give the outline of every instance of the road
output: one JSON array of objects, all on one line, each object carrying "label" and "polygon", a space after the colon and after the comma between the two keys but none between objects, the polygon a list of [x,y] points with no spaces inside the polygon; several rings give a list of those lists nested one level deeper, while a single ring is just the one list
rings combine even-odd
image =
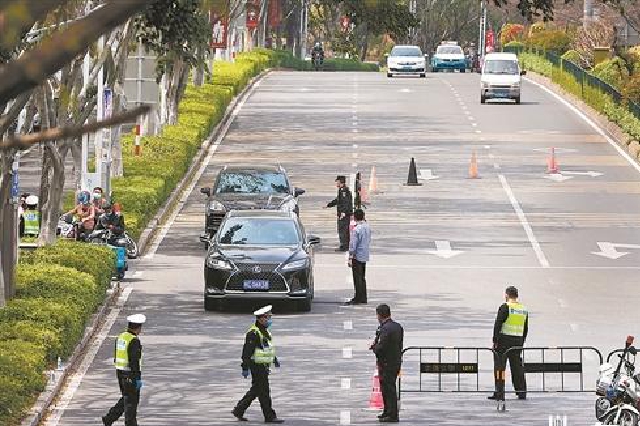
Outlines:
[{"label": "road", "polygon": [[[316,257],[316,299],[311,313],[301,314],[277,306],[273,327],[283,367],[272,375],[272,393],[277,414],[293,425],[376,424],[375,413],[367,411],[374,361],[367,348],[377,325],[374,309],[378,303],[390,303],[394,318],[405,326],[405,346],[490,346],[493,321],[507,284],[516,285],[531,313],[528,346],[594,345],[605,353],[621,345],[626,335],[637,332],[637,277],[640,249],[618,249],[630,253],[615,260],[605,244],[605,256],[597,255],[600,243],[640,244],[639,173],[607,141],[575,113],[545,91],[526,81],[521,105],[479,104],[479,77],[474,74],[429,74],[427,79],[386,79],[383,74],[300,73],[276,72],[266,78],[246,102],[154,254],[138,261],[127,285],[132,290],[123,308],[115,311],[85,368],[48,426],[99,424],[99,418],[119,396],[111,364],[113,338],[124,328],[126,314],[143,311],[149,319],[143,333],[145,380],[139,418],[143,425],[210,425],[236,422],[229,412],[249,386],[240,376],[239,359],[243,336],[252,321],[251,306],[238,306],[226,313],[205,313],[202,308],[204,250],[198,240],[202,227],[204,198],[197,189],[210,184],[223,164],[281,162],[297,185],[308,190],[299,202],[306,229],[324,239]],[[549,415],[567,415],[570,425],[593,424],[593,394],[531,394],[528,401],[507,400],[508,413],[498,413],[483,393],[404,393],[401,417],[406,425],[547,425]],[[372,259],[368,266],[369,306],[345,307],[341,303],[353,294],[344,254],[332,252],[337,245],[334,213],[321,207],[335,195],[334,176],[362,171],[367,182],[371,166],[375,166],[381,193],[373,196],[366,213],[374,233]],[[403,370],[403,390],[417,390],[419,358],[409,352]],[[425,174],[437,176],[418,187],[404,186],[411,157]],[[481,351],[478,382],[482,391],[491,390],[491,360]],[[555,149],[564,179],[548,180],[545,163],[551,146]],[[584,386],[593,388],[598,361],[586,350]],[[469,161],[474,150],[478,156],[479,179],[468,179]],[[461,252],[448,259],[433,254],[437,243]],[[252,423],[263,421],[257,404],[247,413]],[[432,376],[423,375],[424,390],[438,389]],[[529,376],[530,389],[541,389],[541,376]],[[455,390],[454,375],[443,379],[444,390]],[[547,387],[559,387],[559,375],[546,376]],[[567,375],[564,384],[576,388],[579,376]],[[464,390],[475,384],[475,376],[461,378]],[[547,355],[547,361],[560,361],[558,352]],[[575,361],[576,353],[567,352],[563,360]],[[475,355],[465,352],[460,360],[469,362]],[[528,359],[540,361],[540,355],[531,351]],[[450,351],[442,360],[455,361]],[[422,357],[433,361],[433,352]]]}]

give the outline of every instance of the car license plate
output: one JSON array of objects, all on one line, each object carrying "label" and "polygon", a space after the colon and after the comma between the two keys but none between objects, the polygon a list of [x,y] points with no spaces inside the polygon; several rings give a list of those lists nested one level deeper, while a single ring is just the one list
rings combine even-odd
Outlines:
[{"label": "car license plate", "polygon": [[496,98],[508,98],[509,96],[509,94],[504,92],[496,92],[495,95]]},{"label": "car license plate", "polygon": [[408,72],[410,72],[414,70],[410,67],[403,67],[402,70]]},{"label": "car license plate", "polygon": [[269,281],[267,280],[245,280],[243,284],[243,289],[246,290],[269,290]]}]

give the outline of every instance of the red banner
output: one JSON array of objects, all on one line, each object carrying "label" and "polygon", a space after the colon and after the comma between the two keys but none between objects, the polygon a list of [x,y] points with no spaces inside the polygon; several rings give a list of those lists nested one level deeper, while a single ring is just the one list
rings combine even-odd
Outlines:
[{"label": "red banner", "polygon": [[281,12],[282,14],[282,0],[269,0],[269,7],[268,14],[269,26],[273,27],[277,27],[280,25],[282,17]]},{"label": "red banner", "polygon": [[345,32],[349,29],[350,22],[350,18],[348,16],[344,16],[340,18],[340,24],[342,31],[346,31]]},{"label": "red banner", "polygon": [[495,37],[494,33],[492,29],[491,29],[487,31],[485,41],[485,48],[487,53],[489,52],[493,52],[495,49]]},{"label": "red banner", "polygon": [[210,11],[209,14],[210,19],[210,23],[212,27],[212,38],[210,44],[210,48],[227,48],[227,30],[228,26],[227,19],[225,15],[219,12],[214,11]]},{"label": "red banner", "polygon": [[260,4],[259,0],[248,0],[246,6],[246,25],[248,29],[252,29],[256,28],[259,24],[260,16]]}]

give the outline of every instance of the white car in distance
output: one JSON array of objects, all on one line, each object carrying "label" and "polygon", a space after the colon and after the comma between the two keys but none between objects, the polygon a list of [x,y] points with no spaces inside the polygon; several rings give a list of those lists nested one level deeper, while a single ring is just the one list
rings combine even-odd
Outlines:
[{"label": "white car in distance", "polygon": [[422,78],[426,78],[426,59],[419,46],[405,45],[398,45],[393,48],[387,58],[387,77],[391,78],[397,75],[417,75]]},{"label": "white car in distance", "polygon": [[516,104],[520,104],[521,100],[521,76],[526,75],[526,71],[521,71],[518,59],[516,55],[512,53],[492,53],[485,56],[482,68],[481,81],[481,103],[485,103],[488,99],[514,99]]}]

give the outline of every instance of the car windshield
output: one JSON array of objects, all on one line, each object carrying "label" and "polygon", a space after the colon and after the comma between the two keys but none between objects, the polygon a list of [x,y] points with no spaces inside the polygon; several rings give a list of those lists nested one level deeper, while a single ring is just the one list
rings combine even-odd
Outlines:
[{"label": "car windshield", "polygon": [[484,66],[484,74],[489,74],[517,75],[519,73],[518,66],[517,62],[513,60],[486,60]]},{"label": "car windshield", "polygon": [[437,54],[455,54],[462,55],[463,53],[462,48],[458,46],[439,46],[437,49]]},{"label": "car windshield", "polygon": [[299,235],[294,222],[290,219],[258,218],[230,218],[225,222],[223,227],[217,233],[220,244],[272,245],[285,246],[290,246],[297,245],[299,241]]},{"label": "car windshield", "polygon": [[422,57],[423,55],[419,47],[394,47],[391,52],[389,56],[396,57]]},{"label": "car windshield", "polygon": [[241,172],[226,172],[221,174],[215,191],[216,194],[226,194],[230,193],[241,194],[268,193],[289,193],[289,188],[284,174],[273,172],[249,171]]}]

